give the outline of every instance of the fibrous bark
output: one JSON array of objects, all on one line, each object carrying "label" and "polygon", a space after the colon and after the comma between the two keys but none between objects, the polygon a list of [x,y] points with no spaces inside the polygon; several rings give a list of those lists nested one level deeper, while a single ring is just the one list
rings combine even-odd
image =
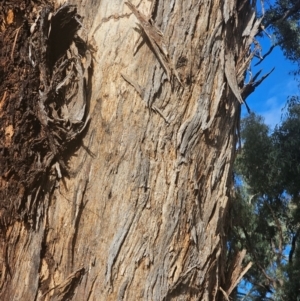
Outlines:
[{"label": "fibrous bark", "polygon": [[[138,1],[130,2],[104,0],[97,2],[77,1],[79,15],[85,16],[80,34],[82,41],[87,41],[93,57],[93,76],[88,87],[90,103],[89,110],[91,122],[80,148],[74,150],[69,143],[65,145],[69,158],[58,152],[51,160],[42,186],[43,192],[34,212],[34,227],[21,218],[6,227],[3,235],[5,239],[1,299],[11,295],[13,300],[71,300],[177,300],[222,300],[232,289],[232,284],[239,276],[232,276],[232,269],[226,269],[226,216],[231,185],[231,175],[241,103],[244,74],[252,58],[250,47],[260,21],[255,19],[253,8],[249,1],[191,1]],[[78,134],[85,126],[87,117],[81,94],[72,104],[80,116]],[[71,64],[77,74],[83,72],[88,53],[85,48]],[[66,177],[51,176],[51,166],[66,165]],[[71,57],[77,56],[71,42],[69,42]],[[78,91],[86,84],[78,83]],[[64,83],[66,76],[55,83]],[[3,179],[8,186],[11,179]],[[38,119],[43,129],[43,118]],[[46,68],[40,68],[38,75]],[[24,285],[18,285],[21,279]]]}]

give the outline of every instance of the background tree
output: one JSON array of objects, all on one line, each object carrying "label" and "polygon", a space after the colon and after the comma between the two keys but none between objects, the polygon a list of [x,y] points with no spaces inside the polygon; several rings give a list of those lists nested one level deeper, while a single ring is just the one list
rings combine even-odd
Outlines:
[{"label": "background tree", "polygon": [[265,27],[271,30],[273,38],[273,46],[280,46],[284,53],[287,58],[288,59],[299,64],[300,52],[300,35],[299,31],[300,27],[299,23],[300,15],[299,8],[300,10],[300,2],[297,0],[288,1],[284,0],[277,0],[272,3],[267,11],[263,22]]},{"label": "background tree", "polygon": [[[243,300],[296,300],[298,296],[299,278],[297,278],[298,268],[295,264],[298,260],[295,251],[299,234],[298,220],[299,222],[298,203],[299,193],[298,168],[299,136],[298,132],[299,124],[299,96],[294,96],[289,99],[287,106],[287,113],[281,124],[276,127],[272,134],[261,118],[253,114],[244,119],[242,123],[243,148],[236,161],[237,187],[234,204],[232,209],[234,225],[230,240],[234,246],[246,247],[249,252],[249,259],[255,263],[251,271],[243,278],[246,282],[251,283],[251,288],[248,294],[239,297]],[[273,1],[269,6],[264,15],[263,25],[261,35],[266,35],[273,40],[273,46],[264,55],[258,54],[259,63],[268,56],[276,46],[280,46],[287,58],[299,65],[299,13],[300,1]],[[293,73],[298,76],[298,70]],[[243,218],[237,218],[242,213]]]},{"label": "background tree", "polygon": [[240,181],[233,209],[233,216],[243,213],[240,219],[234,217],[234,226],[231,240],[234,245],[241,245],[248,249],[250,258],[255,264],[251,271],[243,278],[252,284],[251,293],[245,300],[256,300],[257,296],[262,300],[269,300],[271,295],[273,300],[297,300],[299,294],[298,290],[299,284],[299,240],[299,195],[300,191],[299,180],[300,114],[299,97],[292,97],[288,103],[286,115],[281,124],[275,127],[274,132],[270,133],[262,118],[253,114],[243,120],[242,125],[242,136],[244,140],[243,149],[236,162],[236,173],[243,177]]}]

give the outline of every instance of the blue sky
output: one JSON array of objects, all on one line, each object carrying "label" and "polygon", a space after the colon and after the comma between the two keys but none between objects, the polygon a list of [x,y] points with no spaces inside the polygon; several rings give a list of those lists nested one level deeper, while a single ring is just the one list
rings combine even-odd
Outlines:
[{"label": "blue sky", "polygon": [[[274,67],[276,68],[271,75],[262,82],[260,86],[247,98],[247,102],[250,108],[253,112],[264,116],[266,124],[267,124],[272,128],[281,121],[282,110],[285,105],[288,96],[294,95],[299,93],[296,80],[292,74],[288,74],[293,70],[295,70],[297,66],[286,59],[283,54],[280,48],[276,47],[270,55],[259,65],[255,67],[252,67],[252,74],[255,75],[255,73],[261,69],[263,69],[262,75],[268,72]],[[266,53],[271,45],[271,41],[267,36],[260,42],[263,49],[262,54]],[[247,113],[244,106],[242,112],[242,116],[246,116]],[[254,62],[258,62],[256,58]]]}]

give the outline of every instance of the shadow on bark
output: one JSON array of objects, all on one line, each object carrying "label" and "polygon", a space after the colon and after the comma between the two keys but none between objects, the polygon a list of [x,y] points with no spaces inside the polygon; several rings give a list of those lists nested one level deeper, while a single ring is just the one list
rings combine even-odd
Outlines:
[{"label": "shadow on bark", "polygon": [[[69,175],[68,162],[70,155],[70,149],[76,149],[89,123],[88,108],[89,97],[86,92],[90,82],[92,60],[86,44],[77,34],[81,26],[81,22],[75,6],[69,5],[64,5],[55,11],[53,6],[45,1],[3,1],[0,5],[0,183],[0,223],[1,235],[4,242],[8,226],[18,220],[24,221],[28,228],[38,229],[40,216],[44,213],[38,212],[39,203],[47,193],[51,193],[55,186],[58,179]],[[9,268],[5,267],[6,272],[2,272],[0,288],[5,280],[5,274],[9,273]],[[2,256],[7,256],[3,241]]]}]

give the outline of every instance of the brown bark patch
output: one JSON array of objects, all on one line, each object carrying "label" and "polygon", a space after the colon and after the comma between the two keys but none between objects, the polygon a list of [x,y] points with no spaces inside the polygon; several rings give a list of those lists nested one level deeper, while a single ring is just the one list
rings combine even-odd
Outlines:
[{"label": "brown bark patch", "polygon": [[83,131],[88,123],[86,87],[89,81],[91,57],[83,40],[76,35],[81,23],[75,6],[69,5],[64,5],[55,11],[51,3],[44,1],[23,1],[19,0],[11,2],[5,1],[0,4],[0,178],[0,224],[7,225],[12,221],[23,217],[26,222],[30,217],[33,221],[38,201],[43,194],[45,180],[50,173],[59,178],[64,174],[68,174],[67,158],[69,148]]}]

